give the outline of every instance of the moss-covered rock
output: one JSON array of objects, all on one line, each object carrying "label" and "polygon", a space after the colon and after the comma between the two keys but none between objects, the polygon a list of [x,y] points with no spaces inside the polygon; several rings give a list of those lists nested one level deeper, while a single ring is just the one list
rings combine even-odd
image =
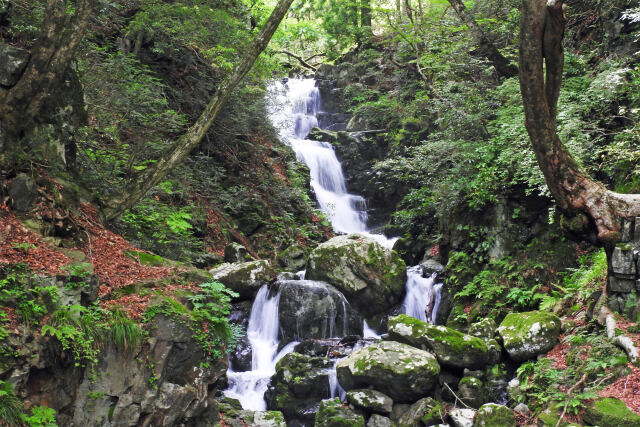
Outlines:
[{"label": "moss-covered rock", "polygon": [[483,381],[473,376],[466,376],[461,379],[458,384],[458,395],[467,405],[477,409],[483,405],[487,400],[487,392]]},{"label": "moss-covered rock", "polygon": [[456,368],[468,368],[473,369],[483,367],[487,364],[489,358],[487,345],[482,339],[464,334],[454,329],[439,325],[433,325],[403,314],[389,318],[388,327],[390,339],[406,343],[415,347],[430,350],[435,354],[440,364]]},{"label": "moss-covered rock", "polygon": [[315,427],[364,427],[365,425],[364,417],[361,415],[356,413],[341,403],[338,398],[322,400],[320,406],[315,418]]},{"label": "moss-covered rock", "polygon": [[497,325],[493,319],[489,318],[485,318],[481,320],[472,324],[469,328],[468,334],[472,336],[480,338],[486,340],[494,339],[497,328]]},{"label": "moss-covered rock", "polygon": [[432,426],[443,422],[446,415],[446,412],[441,403],[430,397],[427,397],[419,400],[411,406],[407,412],[405,412],[398,422],[398,427],[413,427]]},{"label": "moss-covered rock", "polygon": [[596,425],[600,427],[640,427],[640,416],[634,413],[621,401],[615,398],[607,398],[594,401],[587,409],[583,418],[585,422],[591,425]]},{"label": "moss-covered rock", "polygon": [[279,253],[277,259],[279,266],[289,271],[298,271],[304,269],[307,261],[307,252],[301,245],[295,244],[286,248],[286,249]]},{"label": "moss-covered rock", "polygon": [[474,427],[493,427],[497,426],[504,427],[516,427],[516,420],[514,412],[510,409],[504,406],[493,403],[488,403],[481,406],[477,412]]},{"label": "moss-covered rock", "polygon": [[396,423],[389,418],[377,414],[373,414],[369,419],[367,422],[366,426],[369,427],[396,427]]},{"label": "moss-covered rock", "polygon": [[142,265],[151,266],[161,266],[166,264],[165,260],[161,256],[141,251],[131,250],[124,250],[126,256],[137,261]]},{"label": "moss-covered rock", "polygon": [[382,246],[374,240],[363,235],[356,234],[336,237],[318,246],[311,254],[307,265],[306,278],[310,280],[318,280],[327,282],[338,288],[359,311],[366,316],[373,316],[379,313],[384,312],[400,302],[404,292],[406,279],[406,265],[397,253]]},{"label": "moss-covered rock", "polygon": [[425,396],[433,389],[440,371],[440,367],[434,355],[428,352],[401,343],[390,341],[383,341],[355,351],[337,364],[337,373],[340,384],[347,390],[370,386],[383,390],[395,401],[410,402]]},{"label": "moss-covered rock", "polygon": [[261,286],[272,280],[275,276],[273,271],[269,262],[265,260],[260,260],[233,264],[225,263],[209,271],[215,280],[219,281],[232,290],[238,293],[241,299],[253,298]]},{"label": "moss-covered rock", "polygon": [[387,415],[391,413],[393,405],[393,400],[388,396],[375,390],[365,389],[361,389],[359,390],[354,390],[347,392],[346,398],[348,402],[354,406],[367,412],[374,412]]},{"label": "moss-covered rock", "polygon": [[549,312],[537,311],[520,313],[512,313],[508,314],[498,328],[498,332],[503,341],[503,346],[511,358],[516,361],[522,361],[530,359],[540,354],[545,353],[553,348],[557,342],[561,329],[561,321],[557,316]]}]

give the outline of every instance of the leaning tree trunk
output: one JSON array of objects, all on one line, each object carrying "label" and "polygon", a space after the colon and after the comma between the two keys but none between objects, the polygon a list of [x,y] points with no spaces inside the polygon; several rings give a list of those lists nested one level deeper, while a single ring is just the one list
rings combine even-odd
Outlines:
[{"label": "leaning tree trunk", "polygon": [[260,54],[266,47],[294,0],[280,0],[265,24],[248,48],[240,62],[233,71],[220,85],[203,112],[197,120],[161,157],[155,164],[133,179],[129,185],[121,192],[105,201],[103,212],[108,221],[116,218],[140,200],[150,189],[161,181],[171,169],[183,161],[192,149],[199,145],[214,121],[218,113],[230,96],[232,92],[250,70]]},{"label": "leaning tree trunk", "polygon": [[510,64],[509,60],[500,53],[491,39],[477,23],[473,17],[468,14],[464,5],[461,0],[448,0],[455,11],[460,20],[467,26],[471,33],[475,42],[478,46],[480,53],[490,61],[500,76],[507,77],[515,77],[518,73],[517,67]]}]

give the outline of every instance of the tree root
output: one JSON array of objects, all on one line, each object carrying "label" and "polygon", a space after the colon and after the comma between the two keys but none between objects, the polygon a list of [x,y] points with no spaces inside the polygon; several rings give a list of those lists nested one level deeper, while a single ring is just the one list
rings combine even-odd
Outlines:
[{"label": "tree root", "polygon": [[637,365],[640,360],[638,350],[634,342],[627,336],[623,334],[615,336],[616,322],[613,313],[605,306],[601,306],[599,315],[597,319],[598,323],[606,327],[606,331],[607,337],[613,341],[613,343],[625,351],[631,363]]}]

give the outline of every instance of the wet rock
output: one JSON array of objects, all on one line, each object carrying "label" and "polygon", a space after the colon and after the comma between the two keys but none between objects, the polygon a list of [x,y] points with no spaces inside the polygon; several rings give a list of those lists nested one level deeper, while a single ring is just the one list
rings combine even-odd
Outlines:
[{"label": "wet rock", "polygon": [[373,414],[369,419],[366,425],[368,427],[395,427],[396,423],[389,418],[377,414]]},{"label": "wet rock", "polygon": [[315,427],[335,427],[344,426],[363,427],[365,426],[364,417],[361,415],[356,413],[342,404],[338,398],[323,400],[320,404],[320,406],[315,418]]},{"label": "wet rock", "polygon": [[440,368],[434,355],[426,351],[417,349],[408,345],[391,341],[384,341],[357,350],[347,357],[339,361],[336,368],[339,382],[344,389],[351,390],[361,387],[372,386],[383,391],[395,401],[406,402],[414,401],[428,394],[433,388],[436,383]]},{"label": "wet rock", "polygon": [[290,272],[282,272],[278,274],[276,278],[277,281],[296,280],[300,280],[296,273]]},{"label": "wet rock", "polygon": [[502,339],[504,348],[512,359],[516,361],[524,361],[551,350],[557,342],[561,329],[561,323],[559,318],[555,315],[551,313],[539,311],[533,311],[522,313],[512,313],[508,314],[498,328],[498,332]]},{"label": "wet rock", "polygon": [[278,282],[280,293],[279,313],[280,331],[280,338],[281,342],[301,341],[305,339],[320,339],[345,336],[351,334],[362,334],[362,321],[343,295],[331,285],[321,282],[296,280]]},{"label": "wet rock", "polygon": [[0,85],[6,87],[12,87],[18,82],[29,61],[30,55],[28,51],[10,46],[4,43],[0,43]]},{"label": "wet rock", "polygon": [[275,276],[268,261],[264,260],[232,264],[226,263],[209,271],[212,275],[213,279],[219,281],[232,290],[238,293],[241,299],[254,298],[260,287],[269,282]]},{"label": "wet rock", "polygon": [[33,206],[37,197],[37,188],[34,180],[26,174],[20,173],[14,178],[9,186],[9,195],[12,201],[12,205],[13,209],[24,212],[29,211]]},{"label": "wet rock", "polygon": [[347,298],[357,310],[366,316],[374,316],[389,309],[400,302],[403,295],[406,279],[406,266],[397,253],[383,247],[374,240],[362,235],[356,234],[336,237],[320,245],[311,253],[307,267],[306,278],[312,280],[318,280],[328,282],[344,293]]},{"label": "wet rock", "polygon": [[232,242],[225,247],[224,252],[224,261],[228,263],[242,263],[247,261],[252,258],[249,254],[246,248],[238,243]]},{"label": "wet rock", "polygon": [[296,244],[288,247],[278,255],[277,259],[278,263],[281,267],[292,271],[296,271],[304,269],[307,261],[307,253],[302,246]]},{"label": "wet rock", "polygon": [[473,427],[476,411],[472,409],[467,409],[457,408],[449,412],[448,417],[453,427]]},{"label": "wet rock", "polygon": [[271,383],[265,395],[265,399],[269,408],[282,411],[288,420],[295,419],[308,422],[313,420],[315,416],[315,410],[314,405],[319,401],[330,397],[329,382],[329,375],[334,363],[329,358],[313,357],[295,353],[289,353],[276,364],[276,373],[271,379]]},{"label": "wet rock", "polygon": [[439,325],[432,325],[409,316],[402,314],[389,319],[388,326],[390,339],[406,343],[418,348],[428,349],[434,352],[439,362],[443,365],[458,368],[477,368],[484,367],[488,361],[488,350],[484,341],[479,338],[464,334],[454,329]]},{"label": "wet rock", "polygon": [[493,403],[488,403],[479,408],[477,413],[474,427],[492,427],[496,426],[507,427],[516,427],[516,419],[513,411],[505,406],[500,405]]},{"label": "wet rock", "polygon": [[[223,415],[223,422],[220,424],[228,427],[286,427],[286,423],[283,414],[278,411],[260,411],[242,410],[240,406],[240,409],[228,408],[222,411]],[[212,424],[204,424],[208,426]]]},{"label": "wet rock", "polygon": [[623,426],[636,427],[640,426],[640,416],[634,413],[621,401],[615,398],[607,398],[594,401],[591,405],[587,407],[585,414],[583,418],[585,422],[591,425],[603,427],[616,427]]},{"label": "wet rock", "polygon": [[413,404],[406,413],[402,416],[398,422],[398,427],[415,427],[430,426],[442,423],[447,413],[441,403],[430,397],[420,399],[420,400]]},{"label": "wet rock", "polygon": [[461,379],[458,385],[458,395],[467,405],[477,409],[487,401],[487,393],[483,381],[475,377],[467,376]]},{"label": "wet rock", "polygon": [[393,405],[393,400],[388,396],[375,390],[365,389],[358,390],[354,390],[347,392],[346,398],[348,402],[357,408],[366,411],[368,414],[372,412],[387,415],[391,413]]}]

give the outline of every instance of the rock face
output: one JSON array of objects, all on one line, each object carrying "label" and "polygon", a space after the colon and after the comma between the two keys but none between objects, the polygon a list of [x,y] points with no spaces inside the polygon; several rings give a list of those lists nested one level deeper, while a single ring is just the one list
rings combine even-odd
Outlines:
[{"label": "rock face", "polygon": [[333,366],[333,362],[327,358],[308,356],[296,353],[289,353],[276,364],[276,374],[271,378],[271,382],[265,396],[269,408],[282,411],[288,421],[297,420],[304,423],[312,421],[319,401],[330,397],[329,382],[329,373]]},{"label": "rock face", "polygon": [[311,253],[307,267],[306,279],[318,280],[327,282],[339,289],[347,298],[357,310],[366,316],[373,316],[386,311],[400,302],[403,295],[406,279],[405,264],[397,253],[383,247],[374,240],[362,235],[356,234],[336,237],[320,245]]},{"label": "rock face", "polygon": [[0,85],[6,87],[13,87],[18,81],[27,65],[30,55],[28,51],[10,46],[0,42]]},{"label": "rock face", "polygon": [[353,334],[362,335],[362,321],[342,294],[332,286],[322,282],[294,280],[277,281],[280,291],[279,318],[280,330],[279,334],[281,342],[301,341],[307,339],[321,339],[335,337],[342,337]]},{"label": "rock face", "polygon": [[315,418],[315,427],[338,427],[343,426],[364,427],[365,425],[364,419],[362,415],[356,413],[342,404],[338,398],[323,400],[320,404],[320,406]]},{"label": "rock face", "polygon": [[436,356],[440,364],[456,368],[467,368],[474,369],[484,367],[489,359],[487,346],[482,339],[464,334],[451,328],[439,325],[432,325],[409,316],[402,314],[389,319],[388,324],[390,338],[397,341],[406,343],[415,347],[431,350]]},{"label": "rock face", "polygon": [[514,412],[507,407],[493,403],[488,403],[479,408],[477,413],[474,427],[491,427],[495,426],[508,427],[516,427],[516,420]]},{"label": "rock face", "polygon": [[349,403],[358,408],[368,412],[374,412],[386,415],[391,413],[393,405],[393,400],[388,396],[375,390],[363,389],[358,390],[354,390],[347,392],[346,398]]},{"label": "rock face", "polygon": [[410,402],[425,396],[433,389],[440,371],[440,367],[434,355],[426,351],[417,349],[408,345],[391,341],[384,341],[355,351],[350,355],[338,362],[336,369],[339,382],[347,391],[362,387],[372,386],[377,389],[382,390],[395,401]]},{"label": "rock face", "polygon": [[226,263],[209,271],[212,275],[214,280],[219,281],[232,290],[238,293],[241,299],[254,298],[260,287],[270,281],[274,276],[269,262],[265,260],[260,260],[234,264]]},{"label": "rock face", "polygon": [[512,313],[508,314],[498,328],[498,332],[503,341],[503,346],[513,360],[518,361],[524,361],[551,350],[555,345],[561,330],[561,323],[558,317],[551,313],[539,311],[533,311],[522,313]]}]

